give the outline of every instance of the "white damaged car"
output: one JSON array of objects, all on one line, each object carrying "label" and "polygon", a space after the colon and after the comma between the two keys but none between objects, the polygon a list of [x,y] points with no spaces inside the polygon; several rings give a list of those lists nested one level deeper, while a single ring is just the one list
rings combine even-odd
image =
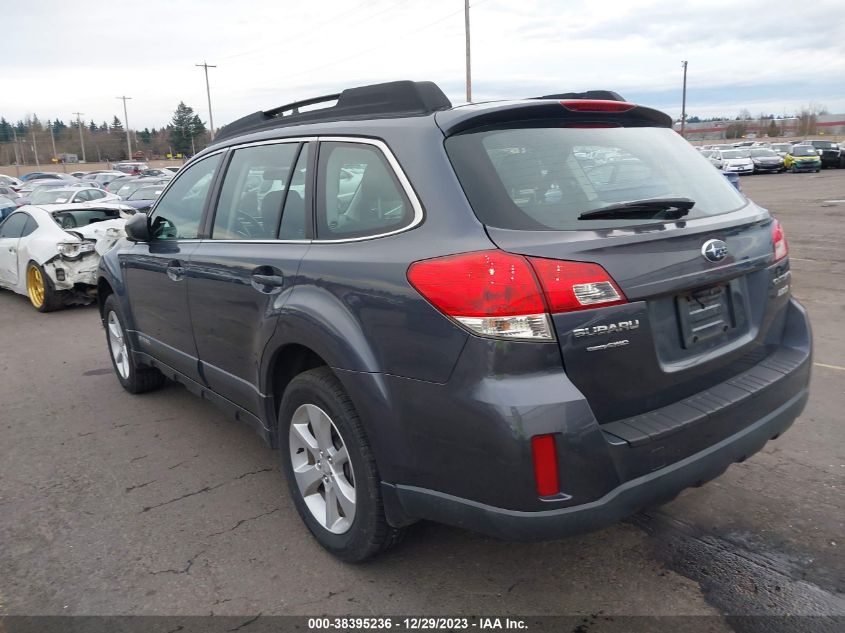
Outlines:
[{"label": "white damaged car", "polygon": [[69,305],[92,303],[96,297],[97,271],[100,257],[125,235],[124,224],[134,212],[134,208],[118,204],[89,204],[85,205],[75,204],[28,205],[19,208],[0,224],[0,287],[28,296],[34,308],[45,313]]}]

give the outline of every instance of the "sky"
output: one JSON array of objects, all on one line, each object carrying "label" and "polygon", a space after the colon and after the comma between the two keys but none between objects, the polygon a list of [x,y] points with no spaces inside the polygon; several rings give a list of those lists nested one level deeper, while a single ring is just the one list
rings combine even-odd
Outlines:
[{"label": "sky", "polygon": [[[190,2],[175,0],[0,0],[5,19],[0,51],[0,114],[12,122],[35,113],[42,121],[58,118],[68,122],[77,111],[98,123],[124,117],[120,95],[126,95],[130,128],[166,126],[180,100],[193,107],[206,123],[209,119],[203,70],[194,64],[208,61],[215,128],[252,112],[360,85],[400,79],[430,80],[439,84],[455,104],[465,101],[464,0],[206,0]],[[688,61],[688,116],[735,116],[743,107],[753,113],[788,114],[812,104],[845,113],[845,0],[784,1],[660,0],[471,0],[472,85],[474,102],[594,89],[612,89],[628,99],[679,116],[681,108],[682,60]]]}]

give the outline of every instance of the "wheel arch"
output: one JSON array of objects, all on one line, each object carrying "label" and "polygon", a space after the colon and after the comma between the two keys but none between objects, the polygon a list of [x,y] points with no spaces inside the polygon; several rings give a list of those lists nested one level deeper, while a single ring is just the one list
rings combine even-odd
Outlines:
[{"label": "wheel arch", "polygon": [[267,369],[264,382],[266,387],[265,393],[269,396],[274,416],[269,420],[274,423],[271,427],[275,430],[278,423],[277,416],[281,401],[288,384],[298,375],[308,370],[323,366],[329,366],[325,359],[309,347],[298,343],[289,343],[279,347],[272,352],[267,363]]}]

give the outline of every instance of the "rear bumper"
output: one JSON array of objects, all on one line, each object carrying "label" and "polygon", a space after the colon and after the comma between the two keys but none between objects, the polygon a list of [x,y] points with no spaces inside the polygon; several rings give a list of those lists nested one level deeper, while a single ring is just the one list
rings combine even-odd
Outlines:
[{"label": "rear bumper", "polygon": [[545,540],[600,529],[631,515],[644,507],[668,501],[685,488],[698,485],[719,476],[729,465],[759,451],[767,442],[783,433],[803,410],[808,397],[808,390],[804,389],[774,411],[735,434],[698,453],[655,472],[624,483],[596,501],[576,506],[548,511],[526,512],[507,510],[416,487],[383,484],[384,495],[398,502],[408,516],[425,518],[508,540]]}]

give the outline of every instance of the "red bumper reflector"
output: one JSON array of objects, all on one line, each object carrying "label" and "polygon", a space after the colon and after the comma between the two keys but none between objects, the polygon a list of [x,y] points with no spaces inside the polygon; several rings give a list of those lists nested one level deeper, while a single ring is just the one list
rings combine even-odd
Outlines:
[{"label": "red bumper reflector", "polygon": [[531,440],[532,453],[536,485],[538,495],[542,497],[556,495],[560,490],[555,439],[553,434],[533,436]]}]

